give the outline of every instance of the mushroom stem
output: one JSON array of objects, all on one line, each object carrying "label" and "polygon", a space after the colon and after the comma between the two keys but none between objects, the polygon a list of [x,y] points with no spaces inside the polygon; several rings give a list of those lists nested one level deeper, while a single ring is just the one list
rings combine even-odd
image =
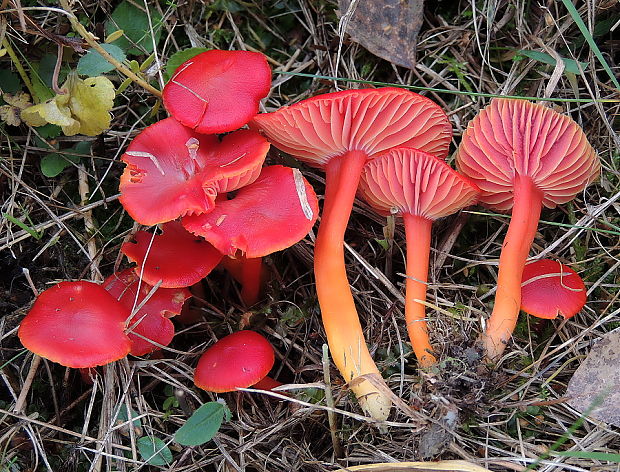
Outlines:
[{"label": "mushroom stem", "polygon": [[405,312],[406,324],[414,352],[419,361],[421,367],[428,367],[436,363],[435,357],[431,354],[433,350],[429,338],[425,312],[425,305],[414,300],[426,301],[426,297],[431,237],[432,220],[406,212],[403,216],[405,229],[407,249],[406,270],[406,287]]},{"label": "mushroom stem", "polygon": [[500,256],[496,298],[492,314],[487,322],[486,330],[482,337],[487,358],[492,361],[496,361],[502,354],[508,343],[516,325],[521,305],[521,283],[524,267],[533,241],[536,233],[542,207],[543,194],[535,186],[531,178],[517,174],[514,181],[514,202],[512,212],[512,216]]},{"label": "mushroom stem", "polygon": [[[350,151],[346,154],[331,159],[326,168],[326,185],[324,210],[315,245],[315,267],[316,288],[329,347],[335,364],[358,398],[361,406],[369,415],[378,420],[385,420],[389,414],[391,402],[384,393],[390,389],[385,385],[385,390],[376,388],[375,384],[384,382],[369,352],[366,344],[347,277],[344,256],[344,235],[352,208],[362,169],[368,159],[368,155],[361,151]],[[354,381],[358,376],[371,374],[376,379],[372,383],[366,379]]]},{"label": "mushroom stem", "polygon": [[241,297],[246,306],[250,307],[256,304],[259,300],[261,296],[263,265],[262,258],[246,258],[244,257],[241,262],[241,278],[240,282],[242,286]]}]

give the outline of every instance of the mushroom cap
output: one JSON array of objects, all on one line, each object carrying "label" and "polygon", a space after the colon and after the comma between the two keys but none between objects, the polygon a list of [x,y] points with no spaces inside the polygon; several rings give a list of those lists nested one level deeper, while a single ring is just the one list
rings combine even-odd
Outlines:
[{"label": "mushroom cap", "polygon": [[306,236],[316,221],[318,214],[318,200],[312,187],[297,169],[277,165],[264,168],[255,182],[239,190],[232,199],[219,202],[213,211],[207,214],[184,217],[182,221],[186,229],[205,238],[217,249],[224,254],[233,255],[239,250],[248,258],[262,257],[277,251],[290,247]]},{"label": "mushroom cap", "polygon": [[267,339],[258,333],[248,330],[243,330],[231,334],[221,339],[209,348],[200,358],[194,374],[194,384],[203,390],[219,393],[233,391],[239,388],[245,388],[255,384],[266,376],[273,366],[275,359],[273,348]]},{"label": "mushroom cap", "polygon": [[48,289],[39,295],[30,311],[22,321],[18,333],[20,340],[25,347],[39,356],[72,368],[84,368],[104,365],[126,356],[131,349],[131,342],[124,332],[126,319],[129,315],[129,311],[115,299],[100,285],[85,281],[62,282]]},{"label": "mushroom cap", "polygon": [[176,120],[200,133],[222,133],[235,130],[243,126],[257,113],[260,100],[268,95],[271,83],[271,71],[264,54],[254,52],[210,50],[193,57],[178,67],[174,75],[163,89],[163,101],[166,108]]},{"label": "mushroom cap", "polygon": [[360,195],[376,210],[383,215],[407,213],[432,220],[449,215],[475,202],[479,192],[477,187],[468,179],[457,172],[443,161],[428,153],[413,148],[400,147],[392,149],[368,162],[363,168],[359,188]]},{"label": "mushroom cap", "polygon": [[121,193],[120,201],[132,218],[140,224],[151,225],[170,221],[187,214],[197,214],[212,211],[217,193],[230,191],[253,182],[258,176],[270,144],[256,132],[245,130],[238,131],[225,136],[221,142],[215,135],[201,135],[182,125],[172,118],[167,118],[148,127],[135,137],[121,158],[127,165],[121,177],[120,189]]},{"label": "mushroom cap", "polygon": [[562,115],[547,107],[516,99],[493,99],[468,125],[456,155],[457,167],[461,172],[474,180],[481,190],[480,202],[496,210],[509,210],[513,204],[513,181],[517,174],[530,177],[536,187],[543,195],[543,204],[550,208],[569,201],[597,177],[600,171],[600,162],[579,125],[566,115]]},{"label": "mushroom cap", "polygon": [[144,231],[137,232],[134,236],[135,243],[131,242],[124,243],[121,247],[121,251],[133,262],[139,264],[134,269],[136,274],[152,287],[162,280],[161,287],[166,288],[188,287],[198,282],[212,271],[224,256],[209,243],[203,239],[185,230],[179,221],[173,221],[162,225],[163,234],[157,235]]},{"label": "mushroom cap", "polygon": [[521,294],[521,310],[539,318],[554,319],[561,315],[566,319],[570,318],[579,312],[586,303],[587,294],[584,282],[573,269],[557,261],[546,259],[542,259],[525,265],[523,272]]},{"label": "mushroom cap", "polygon": [[[142,356],[160,348],[146,339],[150,339],[164,346],[170,345],[175,333],[174,325],[169,318],[180,314],[185,300],[191,297],[191,293],[185,288],[163,288],[159,287],[135,314],[128,323],[130,330],[127,334],[132,342],[131,355]],[[153,287],[140,280],[132,268],[113,274],[104,281],[103,287],[131,313],[136,307],[140,306]]]},{"label": "mushroom cap", "polygon": [[442,158],[447,156],[452,134],[452,127],[446,115],[440,107],[431,100],[408,90],[388,87],[377,89],[359,89],[330,93],[307,99],[272,113],[256,115],[250,123],[251,127],[260,130],[278,148],[313,166],[323,168],[331,158],[353,150],[364,151],[370,156],[396,146],[414,147]]}]

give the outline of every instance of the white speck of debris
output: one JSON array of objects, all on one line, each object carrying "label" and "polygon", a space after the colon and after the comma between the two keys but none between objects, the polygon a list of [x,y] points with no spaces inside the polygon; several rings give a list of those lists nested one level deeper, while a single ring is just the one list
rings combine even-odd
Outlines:
[{"label": "white speck of debris", "polygon": [[197,160],[197,153],[199,149],[199,142],[197,138],[193,137],[189,139],[188,140],[185,144],[188,150],[189,156],[192,160]]},{"label": "white speck of debris", "polygon": [[313,220],[313,212],[309,202],[308,197],[306,191],[304,179],[301,173],[298,169],[293,169],[293,174],[296,190],[304,216],[309,220]]},{"label": "white speck of debris", "polygon": [[244,153],[238,157],[227,163],[220,166],[221,167],[225,167],[233,164],[247,155],[247,151],[246,153]]},{"label": "white speck of debris", "polygon": [[218,226],[218,227],[223,223],[227,216],[228,215],[221,215],[216,222],[216,226]]},{"label": "white speck of debris", "polygon": [[158,170],[159,170],[162,175],[166,175],[158,160],[156,156],[152,154],[147,152],[135,151],[129,151],[125,153],[128,154],[126,155],[133,157],[145,157],[150,159]]}]

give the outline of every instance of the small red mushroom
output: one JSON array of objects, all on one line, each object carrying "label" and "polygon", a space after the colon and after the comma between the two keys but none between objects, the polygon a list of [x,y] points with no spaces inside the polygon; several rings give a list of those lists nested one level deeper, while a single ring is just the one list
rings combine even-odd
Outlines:
[{"label": "small red mushroom", "polygon": [[258,177],[270,144],[258,133],[248,130],[242,130],[226,135],[220,143],[216,135],[203,135],[183,126],[171,117],[160,121],[146,128],[132,140],[122,158],[127,165],[121,177],[120,189],[122,205],[134,220],[143,225],[152,225],[173,220],[183,215],[206,213],[213,209],[218,194],[233,191],[254,181]]},{"label": "small red mushroom", "polygon": [[274,350],[268,340],[257,332],[246,330],[242,330],[231,334],[222,338],[210,347],[200,358],[194,374],[194,383],[200,388],[207,391],[218,393],[234,391],[238,388],[252,387],[270,389],[281,384],[267,377],[275,361]]},{"label": "small red mushroom", "polygon": [[523,273],[521,287],[521,310],[536,317],[546,319],[554,319],[561,315],[564,319],[569,319],[578,313],[586,303],[587,294],[584,282],[573,269],[557,261],[546,259],[542,259],[526,264]]},{"label": "small red mushroom", "polygon": [[581,128],[570,118],[544,106],[517,99],[495,99],[468,124],[456,154],[457,167],[464,174],[474,180],[481,190],[480,202],[493,209],[503,211],[511,210],[512,216],[501,252],[494,308],[483,335],[483,340],[488,359],[495,361],[501,356],[509,341],[516,324],[521,303],[521,281],[524,267],[537,227],[543,205],[550,208],[569,201],[597,177],[600,171],[600,161]]},{"label": "small red mushroom", "polygon": [[[175,331],[174,326],[169,318],[180,314],[183,304],[191,295],[187,288],[159,288],[145,301],[153,287],[140,280],[133,269],[126,269],[121,272],[113,274],[105,280],[103,286],[110,294],[126,307],[128,313],[136,313],[127,323],[129,330],[128,335],[132,342],[131,355],[141,356],[159,349],[159,345],[168,346],[174,337]],[[148,340],[155,341],[158,345],[152,343]]]},{"label": "small red mushroom", "polygon": [[244,259],[240,275],[244,291],[243,298],[248,305],[254,304],[258,299],[260,290],[262,266],[261,258],[270,254],[287,248],[298,242],[307,235],[318,217],[318,200],[312,187],[297,169],[276,165],[264,168],[256,181],[238,190],[231,199],[218,202],[213,211],[207,214],[188,216],[182,219],[183,226],[193,233],[203,237],[222,253],[231,256],[242,255]]},{"label": "small red mushroom", "polygon": [[[380,88],[343,91],[317,96],[268,114],[259,114],[250,122],[250,126],[262,132],[278,148],[313,166],[325,169],[326,183],[324,209],[315,245],[315,267],[316,287],[329,346],[335,364],[358,398],[363,409],[375,419],[385,420],[389,414],[391,402],[385,392],[389,390],[373,360],[365,341],[346,273],[344,257],[344,237],[363,166],[375,156],[395,146],[405,146],[417,148],[442,158],[447,155],[452,133],[451,125],[442,109],[429,99],[407,90],[394,88]],[[374,381],[353,380],[364,375],[374,376]],[[375,382],[383,383],[382,388],[376,387]]]},{"label": "small red mushroom", "polygon": [[411,148],[399,147],[394,148],[369,162],[363,169],[360,184],[360,193],[369,204],[383,215],[401,215],[404,221],[407,247],[405,314],[408,331],[412,346],[421,366],[428,367],[435,364],[436,360],[430,343],[426,321],[425,305],[414,300],[426,301],[431,235],[431,227],[434,220],[447,216],[472,203],[476,200],[478,193],[477,187],[441,160],[427,153]]},{"label": "small red mushroom", "polygon": [[125,333],[125,321],[128,316],[128,310],[115,299],[100,285],[85,281],[62,282],[48,289],[39,295],[32,308],[20,324],[18,335],[23,345],[29,350],[42,357],[71,368],[85,368],[104,365],[124,357],[128,354],[131,348],[131,341]]},{"label": "small red mushroom", "polygon": [[137,267],[134,269],[137,275],[150,285],[155,286],[161,281],[161,287],[168,288],[188,287],[198,282],[212,271],[222,259],[223,255],[209,243],[202,238],[196,236],[184,229],[180,222],[175,221],[162,224],[163,234],[157,235],[144,231],[137,232],[134,236],[135,242],[127,242],[122,245],[121,250],[131,261],[137,263]]},{"label": "small red mushroom", "polygon": [[269,94],[271,82],[271,71],[264,54],[254,52],[210,50],[193,57],[178,67],[174,75],[164,88],[163,93],[164,105],[174,118],[186,126],[198,132],[207,134],[228,132],[242,127],[257,113],[260,100]]}]

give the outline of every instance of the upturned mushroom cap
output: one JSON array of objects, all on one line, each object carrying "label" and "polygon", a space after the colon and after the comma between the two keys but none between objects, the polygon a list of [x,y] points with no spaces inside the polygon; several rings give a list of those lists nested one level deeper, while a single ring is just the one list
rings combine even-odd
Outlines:
[{"label": "upturned mushroom cap", "polygon": [[185,228],[195,234],[202,236],[221,252],[228,255],[233,255],[239,250],[248,258],[262,257],[291,246],[308,234],[318,216],[318,200],[312,187],[297,169],[277,165],[263,168],[260,176],[255,182],[239,190],[232,199],[219,202],[213,211],[207,214],[184,217],[182,221]]},{"label": "upturned mushroom cap", "polygon": [[385,215],[407,213],[433,220],[449,215],[474,202],[478,195],[478,189],[471,181],[454,170],[444,162],[428,153],[413,148],[400,147],[392,149],[368,162],[363,169],[359,189],[360,194],[375,210]]},{"label": "upturned mushroom cap", "polygon": [[172,118],[167,118],[149,126],[136,136],[121,158],[127,165],[121,177],[121,203],[134,220],[143,225],[152,225],[173,220],[183,215],[204,213],[212,210],[218,193],[231,191],[253,182],[258,176],[270,144],[256,132],[245,130],[238,131],[225,136],[221,142],[213,135],[201,135],[182,125]]},{"label": "upturned mushroom cap", "polygon": [[224,256],[208,242],[184,229],[180,222],[174,221],[162,225],[163,234],[153,236],[153,234],[145,231],[139,231],[134,236],[135,242],[124,243],[121,247],[121,251],[127,256],[129,260],[138,264],[134,272],[147,283],[153,286],[162,281],[161,287],[166,288],[188,287],[198,282],[212,271]]},{"label": "upturned mushroom cap", "polygon": [[578,313],[586,303],[587,294],[584,282],[573,269],[557,261],[546,259],[542,259],[526,265],[523,272],[521,295],[521,310],[539,318],[552,319],[561,316],[567,319]]},{"label": "upturned mushroom cap", "polygon": [[245,125],[258,111],[259,101],[269,93],[271,81],[271,71],[264,54],[245,51],[230,51],[212,50],[200,54],[190,59],[178,67],[174,75],[164,88],[163,93],[164,105],[176,120],[200,133],[222,133],[235,130]]},{"label": "upturned mushroom cap", "polygon": [[263,336],[253,331],[243,330],[229,335],[221,339],[209,348],[201,357],[196,368],[194,376],[194,382],[199,388],[216,393],[232,392],[238,388],[245,388],[255,384],[266,376],[273,366],[275,359],[273,347]]},{"label": "upturned mushroom cap", "polygon": [[[180,314],[185,300],[191,297],[191,293],[185,288],[163,288],[159,287],[137,311],[128,324],[129,330],[128,335],[132,342],[131,355],[141,356],[160,348],[147,340],[152,340],[163,346],[169,345],[173,338],[175,333],[174,325],[169,318]],[[133,269],[127,269],[123,271],[113,274],[105,280],[103,286],[112,296],[125,306],[129,314],[142,303],[149,294],[153,287],[138,278]]]},{"label": "upturned mushroom cap", "polygon": [[442,158],[447,156],[452,130],[447,117],[440,107],[429,99],[410,91],[387,87],[389,88],[349,90],[320,95],[280,109],[273,113],[259,114],[250,122],[250,126],[264,133],[276,147],[315,167],[324,167],[332,157],[341,155],[348,151],[361,150],[371,156],[396,146],[414,147]]},{"label": "upturned mushroom cap", "polygon": [[131,347],[131,342],[124,332],[124,323],[129,314],[128,310],[108,293],[102,286],[86,281],[62,282],[41,293],[21,324],[18,333],[21,342],[28,349],[42,357],[71,368],[85,368],[108,364],[127,355]]},{"label": "upturned mushroom cap", "polygon": [[496,210],[509,210],[513,204],[513,181],[516,175],[529,176],[537,189],[543,193],[543,204],[550,208],[569,201],[597,177],[600,171],[600,162],[582,130],[570,117],[558,113],[547,107],[516,99],[493,99],[468,125],[456,155],[457,166],[460,171],[474,180],[481,190],[480,202]]}]

